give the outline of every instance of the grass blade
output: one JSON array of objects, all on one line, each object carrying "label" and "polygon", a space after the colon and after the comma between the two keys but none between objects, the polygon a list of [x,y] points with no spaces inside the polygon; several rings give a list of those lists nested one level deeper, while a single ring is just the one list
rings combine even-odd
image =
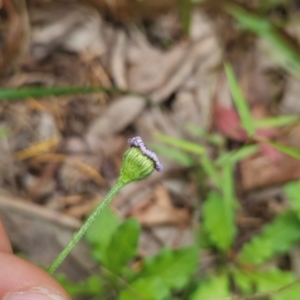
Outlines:
[{"label": "grass blade", "polygon": [[207,156],[208,155],[203,155],[200,159],[201,165],[203,168],[208,177],[211,179],[218,188],[221,188],[221,181],[218,171],[215,167],[213,163]]},{"label": "grass blade", "polygon": [[220,155],[216,162],[216,165],[219,166],[223,165],[224,163],[228,163],[235,164],[242,160],[243,159],[258,152],[259,148],[259,146],[257,145],[249,145],[247,146],[243,146],[242,148],[235,150],[231,152],[225,152],[224,154]]},{"label": "grass blade", "polygon": [[127,94],[132,92],[112,87],[113,88],[98,87],[94,86],[94,87],[90,86],[84,87],[78,87],[39,87],[31,88],[9,89],[0,89],[0,101],[7,100],[15,100],[27,98],[34,98],[52,96],[59,96],[75,94],[81,94],[100,92],[112,93]]},{"label": "grass blade", "polygon": [[280,117],[275,117],[267,118],[259,120],[253,120],[255,128],[268,128],[285,126],[290,125],[298,121],[300,117],[296,116],[278,116]]},{"label": "grass blade", "polygon": [[195,163],[191,157],[187,154],[176,149],[165,146],[159,145],[151,145],[151,150],[152,148],[155,152],[160,153],[173,160],[179,163],[184,166],[189,167],[193,166]]},{"label": "grass blade", "polygon": [[239,23],[243,28],[248,30],[254,33],[260,37],[268,43],[268,46],[266,50],[268,56],[293,75],[299,79],[300,77],[300,56],[297,50],[284,35],[280,34],[276,27],[269,22],[267,18],[264,18],[253,13],[245,10],[239,6],[231,4],[227,6],[227,10]]},{"label": "grass blade", "polygon": [[291,147],[287,146],[284,145],[276,142],[268,142],[268,144],[280,151],[288,155],[297,159],[300,159],[300,151]]},{"label": "grass blade", "polygon": [[159,140],[168,144],[179,148],[186,151],[200,155],[204,153],[205,153],[205,148],[194,143],[190,142],[180,139],[164,135],[160,134],[155,134],[155,135]]},{"label": "grass blade", "polygon": [[179,7],[179,11],[180,19],[183,29],[184,33],[187,34],[189,33],[191,20],[192,4],[191,0],[178,0]]},{"label": "grass blade", "polygon": [[243,127],[247,132],[249,136],[253,136],[255,132],[255,128],[254,125],[249,108],[245,99],[239,86],[235,75],[232,68],[229,64],[225,63],[225,70],[230,90],[234,101],[241,120],[241,121]]},{"label": "grass blade", "polygon": [[221,182],[222,186],[222,190],[223,200],[229,207],[231,206],[233,210],[237,205],[235,194],[234,177],[233,166],[229,163],[227,163],[223,165],[222,170],[222,180]]}]

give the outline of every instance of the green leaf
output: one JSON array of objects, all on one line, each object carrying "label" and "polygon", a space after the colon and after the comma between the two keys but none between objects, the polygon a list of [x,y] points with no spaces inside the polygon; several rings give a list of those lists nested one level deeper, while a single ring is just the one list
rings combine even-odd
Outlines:
[{"label": "green leaf", "polygon": [[140,226],[137,220],[132,218],[127,220],[121,225],[117,229],[114,233],[108,246],[106,250],[106,254],[103,258],[103,265],[113,273],[116,274],[120,274],[131,258],[132,258],[136,255],[140,230]]},{"label": "green leaf", "polygon": [[229,297],[231,295],[229,287],[229,282],[228,277],[224,274],[222,275],[216,276],[211,278],[210,280],[202,282],[191,297],[191,300],[215,300],[220,298],[221,299],[225,297]]},{"label": "green leaf", "polygon": [[236,268],[232,270],[232,274],[233,276],[234,282],[240,291],[245,295],[249,295],[253,294],[253,282],[251,278],[248,273],[249,273]]},{"label": "green leaf", "polygon": [[[236,268],[233,272],[234,281],[242,292],[250,296],[250,298],[261,299],[284,300],[298,299],[298,296],[300,292],[300,284],[296,282],[296,277],[291,272],[287,272],[276,269],[265,271],[248,271],[244,272],[237,269]],[[254,293],[254,287],[256,288]]]},{"label": "green leaf", "polygon": [[152,145],[151,147],[155,152],[160,153],[173,160],[187,167],[190,167],[194,165],[195,164],[193,160],[190,156],[183,152],[179,150],[164,146],[160,145]]},{"label": "green leaf", "polygon": [[243,128],[246,130],[249,136],[253,136],[255,132],[255,129],[251,114],[246,101],[239,86],[235,75],[232,68],[229,64],[225,63],[225,70],[230,90],[237,109],[238,113],[240,117]]},{"label": "green leaf", "polygon": [[214,245],[213,244],[209,237],[208,233],[207,232],[203,226],[198,226],[197,230],[196,231],[196,240],[197,244],[200,248],[204,248],[209,249],[213,248]]},{"label": "green leaf", "polygon": [[253,237],[249,242],[244,245],[238,257],[240,261],[244,263],[261,264],[272,258],[274,256],[278,254],[283,254],[290,250],[291,247],[300,240],[300,224],[296,216],[293,212],[289,211],[276,217],[272,222],[267,225],[262,229],[261,233]]},{"label": "green leaf", "polygon": [[115,231],[121,222],[118,216],[114,213],[112,211],[110,207],[106,207],[100,217],[95,220],[86,233],[85,237],[92,246],[92,250],[94,258],[99,262],[102,262],[102,260],[105,255],[107,247]]},{"label": "green leaf", "polygon": [[73,87],[38,87],[32,88],[10,89],[0,89],[0,100],[15,100],[29,98],[34,98],[52,96],[59,96],[77,94],[82,94],[100,92],[113,93],[126,94],[130,93],[129,91],[121,90],[117,88],[94,87],[90,86],[84,87]]},{"label": "green leaf", "polygon": [[209,236],[211,240],[219,250],[226,252],[231,246],[233,242],[236,233],[235,220],[234,208],[231,201],[227,202],[217,193],[214,191],[210,191],[208,196],[202,207],[203,215],[203,225]]},{"label": "green leaf", "polygon": [[256,129],[263,128],[278,127],[290,125],[298,121],[300,117],[296,116],[277,116],[279,117],[267,118],[258,120],[254,120],[254,125]]},{"label": "green leaf", "polygon": [[55,277],[71,296],[94,296],[99,295],[102,291],[103,288],[102,283],[100,277],[96,275],[92,275],[87,278],[86,280],[74,283],[69,280],[65,274],[59,274],[55,276]]},{"label": "green leaf", "polygon": [[267,144],[288,155],[297,159],[300,159],[300,151],[298,150],[282,144],[274,142],[267,142]]},{"label": "green leaf", "polygon": [[168,136],[160,134],[155,134],[156,137],[160,140],[168,144],[179,148],[183,150],[197,154],[201,154],[205,153],[205,148],[194,143]]},{"label": "green leaf", "polygon": [[292,208],[295,213],[297,214],[299,220],[300,218],[300,181],[295,181],[289,183],[284,186],[284,190],[288,198]]},{"label": "green leaf", "polygon": [[197,247],[193,246],[193,247],[179,249],[177,250],[163,249],[157,256],[145,259],[145,266],[139,275],[140,278],[157,277],[161,279],[166,287],[170,289],[179,289],[185,286],[188,281],[190,277],[197,267],[198,262],[198,258],[199,252]]},{"label": "green leaf", "polygon": [[241,25],[243,29],[246,29],[251,31],[259,35],[264,35],[269,33],[272,29],[273,28],[271,23],[270,22],[267,18],[263,18],[258,15],[254,13],[251,13],[236,5],[228,5],[226,8],[229,13],[238,20]]},{"label": "green leaf", "polygon": [[[300,294],[300,286],[299,282],[295,284],[293,284],[296,280],[295,275],[290,272],[287,272],[276,269],[270,271],[264,272],[256,272],[250,275],[257,289],[257,293],[271,293],[275,292],[275,295],[271,295],[270,299],[275,300],[289,300],[298,299]],[[281,290],[281,289],[286,286],[288,288]]]},{"label": "green leaf", "polygon": [[237,204],[235,194],[234,181],[233,166],[229,163],[225,163],[222,167],[222,179],[221,184],[223,199],[224,203],[229,207],[229,210],[231,206],[233,209],[237,207]]},{"label": "green leaf", "polygon": [[158,277],[151,277],[144,279],[145,278],[140,278],[133,282],[128,289],[125,290],[120,293],[119,300],[130,300],[137,299],[158,300],[162,300],[166,298],[169,294],[169,290],[165,285],[163,281]]}]

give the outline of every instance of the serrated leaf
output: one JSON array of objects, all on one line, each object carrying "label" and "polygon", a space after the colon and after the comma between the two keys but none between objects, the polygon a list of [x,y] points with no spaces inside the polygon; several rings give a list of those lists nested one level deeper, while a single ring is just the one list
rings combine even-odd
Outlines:
[{"label": "serrated leaf", "polygon": [[[297,299],[300,292],[300,284],[296,282],[296,278],[294,274],[276,269],[271,270],[267,271],[248,271],[244,272],[240,270],[236,269],[232,272],[234,281],[242,292],[250,296],[250,298],[264,299],[266,298],[274,300],[286,300]],[[266,296],[262,296],[263,293]]]},{"label": "serrated leaf", "polygon": [[162,280],[166,287],[173,289],[180,289],[188,282],[189,278],[195,270],[197,268],[199,251],[197,247],[193,246],[193,247],[179,249],[177,250],[163,249],[157,256],[149,258],[145,260],[145,267],[139,275],[140,278],[158,277]]},{"label": "serrated leaf", "polygon": [[210,239],[208,234],[203,226],[199,226],[197,229],[196,234],[197,232],[196,239],[197,244],[200,248],[204,248],[209,249],[213,247],[214,246],[211,240]]},{"label": "serrated leaf", "polygon": [[212,190],[208,195],[208,196],[202,207],[203,215],[203,225],[209,236],[211,240],[215,245],[218,248],[223,251],[227,251],[231,246],[233,242],[236,233],[235,220],[234,208],[231,202],[229,203],[225,201],[219,194]]},{"label": "serrated leaf", "polygon": [[140,225],[136,219],[128,219],[121,225],[117,229],[112,236],[111,240],[106,250],[106,254],[102,260],[104,266],[109,269],[112,273],[116,274],[120,274],[130,259],[131,259],[136,255],[138,242],[140,231]]},{"label": "serrated leaf", "polygon": [[284,186],[284,190],[288,198],[290,203],[293,210],[297,215],[300,220],[300,181],[295,181],[289,183]]},{"label": "serrated leaf", "polygon": [[211,300],[222,299],[222,298],[230,296],[231,293],[230,293],[228,277],[224,274],[222,275],[213,277],[209,280],[201,283],[194,293],[191,298],[191,300]]},{"label": "serrated leaf", "polygon": [[[293,284],[296,280],[295,275],[290,272],[287,272],[276,269],[270,271],[264,272],[256,272],[250,275],[257,289],[257,293],[270,293],[270,299],[275,300],[289,300],[298,299],[300,294],[300,286],[299,282],[295,284]],[[289,286],[285,289],[281,290],[284,286]]]},{"label": "serrated leaf", "polygon": [[240,118],[243,127],[247,132],[249,136],[253,136],[255,132],[255,129],[251,114],[245,98],[239,86],[235,75],[232,68],[229,64],[225,64],[225,70],[230,90]]},{"label": "serrated leaf", "polygon": [[244,245],[238,257],[240,261],[244,263],[261,264],[272,258],[274,256],[278,254],[282,254],[287,252],[296,242],[300,241],[300,224],[295,214],[289,211],[276,217],[271,223],[267,225],[263,228],[261,233],[253,237],[252,240]]},{"label": "serrated leaf", "polygon": [[90,227],[86,233],[85,237],[92,246],[92,250],[94,258],[100,263],[105,255],[107,246],[109,244],[113,234],[121,222],[118,216],[114,213],[112,211],[110,207],[106,207],[100,217],[98,217]]},{"label": "serrated leaf", "polygon": [[165,285],[163,281],[158,277],[151,277],[144,279],[145,278],[140,278],[133,282],[128,289],[125,290],[120,293],[119,300],[130,300],[137,299],[158,300],[162,300],[166,298],[169,294],[169,290]]},{"label": "serrated leaf", "polygon": [[102,283],[100,277],[96,275],[92,275],[90,276],[85,280],[78,282],[74,283],[69,280],[66,276],[65,274],[59,274],[55,276],[55,277],[71,296],[92,296],[99,295],[102,291],[102,287],[103,289]]},{"label": "serrated leaf", "polygon": [[241,292],[245,295],[249,295],[253,293],[253,282],[251,278],[248,274],[249,273],[238,269],[233,269],[232,272],[233,277],[235,285],[236,285]]}]

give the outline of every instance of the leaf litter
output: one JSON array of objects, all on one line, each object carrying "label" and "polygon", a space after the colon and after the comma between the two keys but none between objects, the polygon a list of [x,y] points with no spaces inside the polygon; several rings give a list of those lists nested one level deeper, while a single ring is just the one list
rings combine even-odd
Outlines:
[{"label": "leaf litter", "polygon": [[[193,10],[189,35],[184,37],[176,10],[171,9],[175,1],[163,1],[158,6],[123,0],[124,13],[116,6],[108,7],[106,1],[51,1],[33,0],[29,1],[5,1],[3,21],[1,28],[1,87],[12,88],[43,86],[104,86],[135,92],[127,95],[96,93],[87,95],[49,96],[43,99],[32,98],[22,102],[0,104],[0,127],[10,129],[0,140],[0,206],[6,211],[20,216],[25,208],[8,208],[4,191],[8,192],[12,201],[30,203],[27,214],[41,217],[29,228],[33,235],[40,234],[34,230],[43,220],[45,213],[64,216],[76,229],[79,223],[102,199],[117,176],[127,139],[134,135],[141,135],[147,144],[158,144],[152,133],[156,132],[193,142],[195,138],[184,129],[188,122],[210,132],[217,131],[229,141],[226,150],[233,150],[245,143],[253,142],[244,129],[229,91],[222,67],[225,57],[230,59],[243,94],[248,101],[252,118],[260,119],[281,113],[298,114],[299,81],[280,73],[277,66],[266,54],[270,49],[261,40],[253,42],[251,35],[241,37],[238,31],[232,29],[227,18],[205,6]],[[179,247],[193,244],[194,219],[197,214],[195,179],[186,180],[186,168],[162,155],[165,172],[143,182],[134,184],[119,195],[113,205],[122,217],[135,216],[144,228],[140,250],[145,255],[153,254],[165,246]],[[259,190],[268,190],[300,177],[299,161],[279,152],[266,142],[275,141],[299,149],[299,125],[257,130],[261,150],[239,163],[236,179],[241,198],[254,200],[246,194]],[[283,195],[275,189],[276,194],[255,208],[241,200],[247,212],[238,216],[238,223],[245,237],[238,236],[237,246],[274,215],[274,206],[266,204]],[[24,220],[17,222],[4,216],[2,211],[1,216],[10,228],[17,228],[13,243],[20,245],[24,238],[20,234]],[[41,257],[29,248],[19,248],[39,263],[49,263],[50,257]],[[57,232],[57,217],[46,217],[55,222],[44,232],[51,242],[53,231]],[[174,192],[167,183],[170,178],[182,182],[182,188]],[[291,26],[294,38],[299,40],[299,28]],[[106,19],[99,6],[110,12],[110,17]],[[69,226],[63,225],[62,235],[68,234]],[[204,254],[203,262],[210,261],[211,254]],[[41,252],[49,254],[49,242]],[[279,104],[274,103],[274,96],[282,98]],[[117,24],[116,20],[127,22]],[[209,149],[210,156],[215,151]]]}]

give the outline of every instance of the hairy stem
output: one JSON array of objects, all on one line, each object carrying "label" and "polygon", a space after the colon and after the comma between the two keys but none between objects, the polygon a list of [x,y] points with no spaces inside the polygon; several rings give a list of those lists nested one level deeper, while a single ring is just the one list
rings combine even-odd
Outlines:
[{"label": "hairy stem", "polygon": [[124,186],[125,184],[119,180],[118,180],[104,199],[96,208],[93,212],[78,231],[74,233],[72,240],[69,243],[58,256],[53,262],[49,268],[48,267],[48,272],[49,274],[53,274],[54,272],[60,265],[65,259],[70,252],[83,236],[104,208],[108,205]]}]

